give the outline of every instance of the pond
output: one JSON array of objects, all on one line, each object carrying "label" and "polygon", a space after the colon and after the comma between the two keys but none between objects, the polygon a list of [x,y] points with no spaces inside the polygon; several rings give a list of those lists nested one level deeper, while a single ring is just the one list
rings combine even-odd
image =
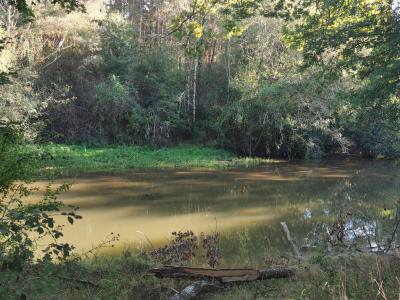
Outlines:
[{"label": "pond", "polygon": [[[291,249],[279,222],[286,222],[292,236],[301,244],[302,239],[319,223],[333,221],[339,211],[356,206],[374,210],[383,208],[397,200],[400,194],[399,185],[400,168],[391,161],[353,160],[355,161],[333,160],[331,161],[309,161],[275,162],[262,167],[216,170],[162,170],[134,171],[115,174],[92,174],[66,180],[73,183],[72,189],[59,197],[64,203],[80,207],[79,214],[84,217],[73,225],[65,227],[65,239],[75,245],[78,251],[84,251],[99,243],[111,232],[120,233],[120,239],[114,251],[122,251],[125,247],[137,248],[149,247],[149,239],[153,245],[165,244],[173,231],[192,230],[197,233],[221,232],[222,263],[234,266],[255,266],[263,264],[263,260],[271,256],[290,254]],[[39,182],[39,186],[44,186],[46,182]]]}]

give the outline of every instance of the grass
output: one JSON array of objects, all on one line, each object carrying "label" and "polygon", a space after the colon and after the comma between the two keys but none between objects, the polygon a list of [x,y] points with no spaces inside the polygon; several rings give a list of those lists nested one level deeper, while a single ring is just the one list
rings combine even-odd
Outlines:
[{"label": "grass", "polygon": [[[174,290],[181,290],[192,281],[173,279],[160,279],[147,274],[147,270],[153,265],[145,259],[128,252],[117,257],[96,257],[89,261],[30,267],[21,272],[0,272],[1,299],[26,299],[21,295],[26,295],[27,299],[159,299],[168,299],[174,294]],[[399,299],[400,277],[398,271],[400,267],[400,260],[394,257],[386,256],[377,256],[373,254],[353,254],[353,255],[329,257],[324,258],[324,263],[293,263],[292,267],[296,270],[296,276],[290,279],[277,279],[229,285],[224,288],[210,292],[202,293],[198,299],[216,299],[220,300],[241,299],[393,299]]]},{"label": "grass", "polygon": [[269,163],[269,159],[253,158],[240,158],[224,150],[208,147],[189,145],[179,145],[174,147],[157,149],[148,147],[128,146],[102,147],[89,147],[74,145],[44,144],[46,145],[32,145],[27,147],[27,151],[33,154],[37,154],[41,156],[41,167],[39,173],[44,176],[51,175],[62,176],[75,175],[80,173],[101,172],[113,172],[121,170],[138,169],[159,169],[182,168],[208,168],[245,167]]}]

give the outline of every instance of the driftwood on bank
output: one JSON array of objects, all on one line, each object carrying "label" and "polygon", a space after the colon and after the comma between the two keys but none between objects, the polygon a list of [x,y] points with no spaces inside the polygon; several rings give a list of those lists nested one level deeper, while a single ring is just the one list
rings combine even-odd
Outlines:
[{"label": "driftwood on bank", "polygon": [[220,269],[218,270],[202,268],[195,268],[171,266],[165,266],[163,267],[149,270],[149,273],[153,274],[157,277],[182,278],[190,279],[207,279],[213,281],[217,281],[221,283],[241,282],[279,278],[287,278],[294,275],[294,271],[287,268],[281,268],[260,270],[252,269]]},{"label": "driftwood on bank", "polygon": [[244,282],[277,278],[287,278],[294,275],[294,271],[288,268],[282,268],[258,270],[254,269],[221,269],[217,270],[213,269],[170,266],[163,266],[163,267],[151,269],[148,272],[155,275],[157,277],[163,277],[189,279],[199,279],[186,287],[181,292],[177,292],[170,300],[187,300],[192,299],[205,290],[215,288],[220,288],[227,283]]}]

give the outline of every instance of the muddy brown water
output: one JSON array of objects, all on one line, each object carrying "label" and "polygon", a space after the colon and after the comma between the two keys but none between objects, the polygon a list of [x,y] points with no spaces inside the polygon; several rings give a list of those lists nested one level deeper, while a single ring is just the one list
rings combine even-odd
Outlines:
[{"label": "muddy brown water", "polygon": [[[285,221],[298,244],[318,222],[330,222],[340,210],[354,205],[364,207],[383,207],[392,203],[400,197],[399,183],[400,169],[393,161],[380,161],[358,160],[356,161],[276,162],[266,166],[250,168],[217,170],[155,170],[122,172],[118,174],[93,174],[59,180],[55,182],[73,182],[72,189],[59,197],[66,204],[80,207],[79,214],[84,217],[73,225],[64,227],[65,239],[75,245],[78,251],[84,251],[99,243],[111,232],[120,233],[120,239],[115,248],[116,253],[128,247],[135,249],[149,246],[146,237],[155,245],[166,244],[172,231],[191,230],[197,233],[203,232],[208,233],[217,231],[221,233],[221,247],[223,255],[222,262],[240,266],[262,264],[268,257],[290,253],[290,247],[281,228],[280,222]],[[43,188],[48,182],[38,182],[35,184]]]}]

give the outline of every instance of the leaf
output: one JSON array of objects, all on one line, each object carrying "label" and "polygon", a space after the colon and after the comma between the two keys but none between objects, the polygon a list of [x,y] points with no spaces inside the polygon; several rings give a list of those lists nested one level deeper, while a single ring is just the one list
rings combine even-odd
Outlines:
[{"label": "leaf", "polygon": [[54,226],[54,220],[55,219],[51,218],[47,220],[47,223],[50,228],[53,228]]},{"label": "leaf", "polygon": [[196,38],[201,38],[203,35],[203,26],[201,24],[196,22],[194,25],[194,27],[193,32]]},{"label": "leaf", "polygon": [[72,217],[68,216],[68,221],[71,225],[72,224],[74,223],[74,219]]}]

